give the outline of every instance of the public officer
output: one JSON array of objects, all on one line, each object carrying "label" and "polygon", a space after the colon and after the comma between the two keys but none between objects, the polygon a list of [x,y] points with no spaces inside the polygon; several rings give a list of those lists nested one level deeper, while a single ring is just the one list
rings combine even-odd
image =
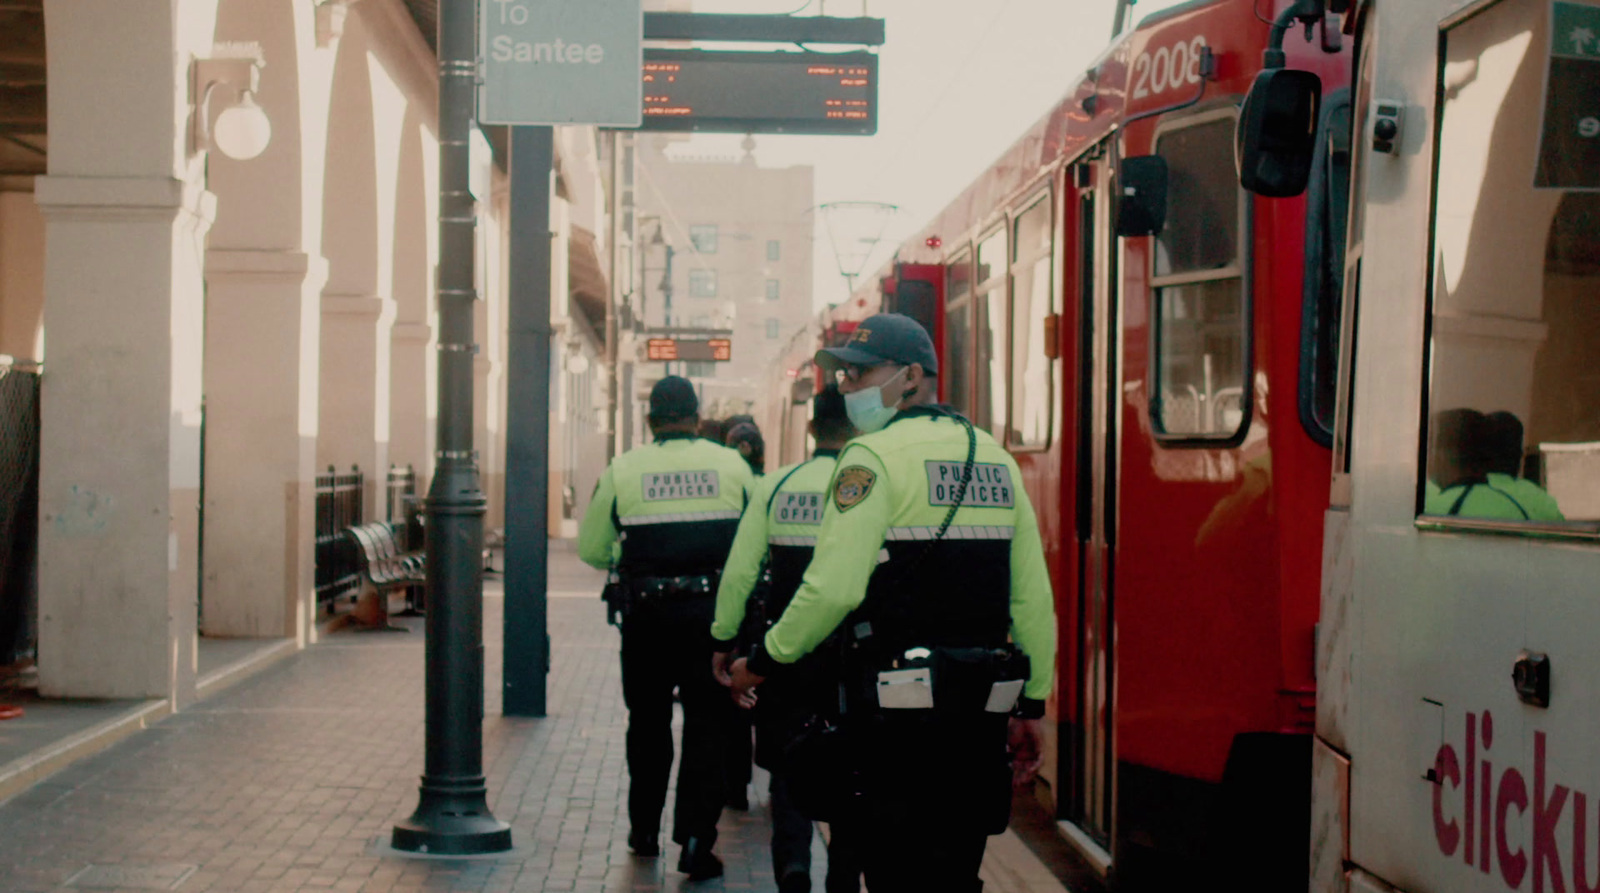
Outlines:
[{"label": "public officer", "polygon": [[735,690],[747,691],[813,652],[837,627],[847,639],[845,736],[851,771],[859,781],[854,802],[874,841],[862,851],[868,886],[875,893],[904,890],[982,890],[977,876],[988,835],[1002,832],[1009,818],[1011,783],[1030,779],[1041,763],[1044,699],[1050,691],[1056,648],[1052,594],[1035,517],[1014,461],[991,437],[936,400],[938,363],[928,333],[907,316],[883,313],[863,321],[845,346],[818,351],[817,365],[836,373],[852,424],[863,433],[840,454],[814,556],[790,605],[749,657],[733,663]]},{"label": "public officer", "polygon": [[[616,570],[616,582],[606,588],[613,618],[621,617],[623,694],[629,713],[626,748],[631,785],[629,798],[630,846],[640,856],[659,855],[658,833],[674,752],[671,727],[674,689],[683,707],[682,757],[675,803],[673,840],[683,847],[678,867],[696,880],[720,876],[723,864],[711,853],[725,796],[722,765],[733,704],[711,672],[709,627],[714,613],[717,582],[754,483],[749,468],[737,452],[698,436],[698,401],[689,380],[669,375],[651,389],[649,419],[654,442],[619,455],[602,475],[580,529],[579,556],[590,565]],[[620,536],[620,555],[613,564],[614,548]]]},{"label": "public officer", "polygon": [[[743,517],[718,590],[716,618],[712,626],[714,668],[719,681],[731,686],[728,668],[746,629],[759,638],[783,611],[798,588],[812,556],[837,455],[854,433],[844,408],[844,398],[832,384],[813,398],[810,428],[817,447],[811,459],[781,468],[762,479]],[[771,773],[772,857],[779,893],[803,893],[810,890],[812,823],[795,805],[783,759],[783,748],[815,713],[838,714],[838,668],[823,662],[821,654],[809,656],[789,674],[764,686],[755,707],[756,762]],[[849,833],[836,824],[831,830],[826,890],[856,893],[860,888],[860,867],[850,853]]]}]

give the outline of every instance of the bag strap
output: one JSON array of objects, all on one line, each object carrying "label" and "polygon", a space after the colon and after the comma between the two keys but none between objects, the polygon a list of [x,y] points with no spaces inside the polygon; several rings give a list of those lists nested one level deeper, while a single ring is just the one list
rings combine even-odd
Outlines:
[{"label": "bag strap", "polygon": [[959,485],[951,505],[937,532],[914,557],[901,568],[892,585],[898,588],[907,578],[945,537],[959,510],[963,507],[975,469],[976,447],[976,437],[974,427],[970,421],[960,414],[954,412],[945,414],[962,425],[967,436],[968,448]]}]

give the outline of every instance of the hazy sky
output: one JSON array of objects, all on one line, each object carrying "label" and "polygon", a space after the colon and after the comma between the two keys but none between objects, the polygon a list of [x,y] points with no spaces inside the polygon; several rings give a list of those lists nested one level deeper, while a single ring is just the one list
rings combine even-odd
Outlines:
[{"label": "hazy sky", "polygon": [[[886,20],[887,42],[880,50],[879,131],[874,137],[757,137],[757,157],[762,166],[815,165],[817,202],[871,201],[899,206],[865,272],[870,274],[885,262],[899,243],[922,227],[1063,96],[1109,41],[1115,0],[813,0],[801,13],[851,17],[863,14]],[[848,295],[826,232],[817,227],[815,293],[817,306],[842,301]],[[694,0],[695,12],[788,13],[805,0]],[[739,156],[741,136],[705,135],[673,149],[674,153]],[[1138,0],[1133,19],[1180,4],[1181,0]]]}]

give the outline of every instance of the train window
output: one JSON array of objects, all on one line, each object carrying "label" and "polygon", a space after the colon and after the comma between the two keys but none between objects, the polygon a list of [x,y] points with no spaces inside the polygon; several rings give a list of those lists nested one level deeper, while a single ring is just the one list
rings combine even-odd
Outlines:
[{"label": "train window", "polygon": [[1049,444],[1053,397],[1053,364],[1045,350],[1045,319],[1054,312],[1053,299],[1052,207],[1047,192],[1016,218],[1013,226],[1012,301],[1012,329],[1013,339],[1009,442],[1015,448],[1040,448]]},{"label": "train window", "polygon": [[1008,262],[1006,229],[1001,229],[984,239],[977,247],[975,310],[976,381],[973,395],[975,399],[973,423],[1003,441],[1005,420],[1008,408],[1006,400],[1007,378],[1006,330],[1008,324],[1006,276]]},{"label": "train window", "polygon": [[1348,228],[1352,138],[1351,127],[1352,108],[1349,89],[1340,89],[1326,96],[1307,200],[1299,392],[1300,416],[1303,425],[1312,438],[1325,446],[1331,445],[1338,383],[1340,333]]},{"label": "train window", "polygon": [[1232,111],[1200,116],[1196,122],[1160,134],[1155,149],[1169,164],[1169,213],[1164,230],[1155,237],[1152,285],[1156,307],[1154,323],[1154,382],[1151,409],[1156,432],[1165,440],[1230,440],[1242,434],[1248,412],[1248,300],[1240,259],[1240,233],[1244,204],[1233,166],[1234,117]]},{"label": "train window", "polygon": [[964,251],[947,265],[945,350],[940,376],[946,395],[946,402],[971,419],[973,412],[969,380],[972,347],[971,324],[972,263],[970,251]]},{"label": "train window", "polygon": [[1541,524],[1593,533],[1600,518],[1600,379],[1593,358],[1600,327],[1600,169],[1600,153],[1566,125],[1595,94],[1589,62],[1568,62],[1550,36],[1552,5],[1541,0],[1505,0],[1446,31],[1436,157],[1429,399],[1424,479],[1419,496],[1422,515],[1477,519],[1475,526]]}]

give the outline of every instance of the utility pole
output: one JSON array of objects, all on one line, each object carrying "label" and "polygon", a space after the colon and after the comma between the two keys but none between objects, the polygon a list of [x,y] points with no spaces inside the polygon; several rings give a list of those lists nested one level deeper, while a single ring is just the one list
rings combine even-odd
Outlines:
[{"label": "utility pole", "polygon": [[484,691],[482,568],[483,522],[486,509],[473,447],[474,331],[476,206],[470,190],[470,131],[475,124],[476,58],[476,0],[440,0],[438,33],[440,157],[438,407],[436,468],[425,505],[427,618],[426,623],[425,765],[416,813],[393,828],[391,843],[398,850],[435,855],[469,855],[510,850],[511,830],[488,810],[482,763]]},{"label": "utility pole", "polygon": [[[661,291],[663,298],[664,320],[665,326],[669,327],[673,325],[672,310],[672,300],[674,291],[673,278],[673,265],[675,250],[671,244],[666,244],[665,249],[664,272],[661,284]],[[665,373],[669,375],[673,374],[673,364],[669,362],[664,365]]]}]

